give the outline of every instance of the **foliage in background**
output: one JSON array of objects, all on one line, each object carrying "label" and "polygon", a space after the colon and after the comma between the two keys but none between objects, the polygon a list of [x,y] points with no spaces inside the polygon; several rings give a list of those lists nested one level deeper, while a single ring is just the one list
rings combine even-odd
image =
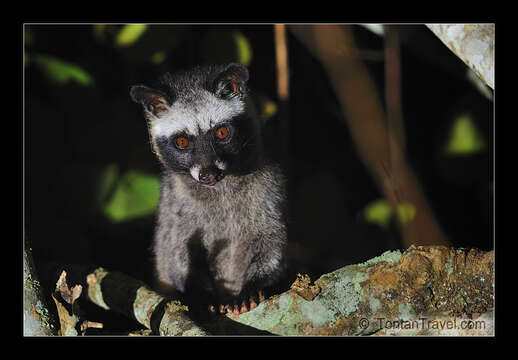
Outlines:
[{"label": "foliage in background", "polygon": [[116,36],[115,41],[116,46],[123,47],[130,46],[136,42],[144,33],[148,29],[148,25],[144,24],[130,24],[123,26]]},{"label": "foliage in background", "polygon": [[[87,241],[106,239],[115,247],[120,238],[128,239],[128,232],[137,240],[150,239],[152,216],[156,210],[159,193],[158,164],[149,148],[144,120],[128,94],[129,84],[150,82],[163,72],[186,68],[197,63],[234,61],[249,66],[251,70],[251,95],[264,123],[279,113],[275,99],[275,57],[272,30],[269,26],[168,25],[122,24],[96,24],[77,26],[25,26],[25,45],[26,94],[30,95],[26,129],[32,131],[27,153],[31,161],[28,188],[30,210],[34,214],[31,229],[33,236],[43,239],[62,237],[68,245],[71,228]],[[402,204],[393,210],[383,198],[366,205],[366,200],[380,197],[355,153],[346,128],[338,125],[343,115],[321,64],[288,32],[292,92],[290,96],[290,129],[293,133],[291,150],[295,162],[293,175],[297,186],[310,176],[328,170],[336,177],[337,189],[344,189],[345,200],[329,201],[324,195],[317,207],[312,200],[301,206],[300,221],[314,226],[315,230],[304,228],[307,237],[322,240],[322,230],[336,226],[336,236],[327,237],[338,240],[345,230],[339,220],[361,226],[366,222],[376,224],[390,234],[395,219],[405,223],[416,217],[412,204]],[[438,213],[456,234],[474,234],[487,227],[476,196],[490,194],[477,172],[467,172],[458,162],[473,157],[478,169],[486,172],[487,166],[478,156],[490,153],[491,146],[487,128],[479,128],[488,118],[485,113],[474,121],[461,115],[456,121],[443,115],[457,108],[457,100],[469,90],[460,81],[416,58],[408,56],[403,62],[405,98],[408,103],[407,119],[409,151],[421,177],[427,180]],[[382,88],[382,60],[365,62]],[[310,146],[307,135],[317,131],[329,146]],[[368,37],[370,33],[358,43],[368,49],[381,49],[383,43]],[[484,192],[469,189],[462,199],[468,178],[478,179]],[[315,213],[329,221],[322,227],[315,219]],[[325,183],[313,186],[314,194],[330,184]],[[51,247],[50,242],[39,241],[42,248]],[[57,219],[59,225],[50,229],[48,225]],[[99,215],[110,221],[99,223]],[[114,258],[104,249],[108,261]],[[344,207],[337,211],[332,202]],[[476,101],[467,101],[470,110]],[[458,187],[448,187],[455,180]],[[40,229],[33,225],[40,220]],[[410,91],[422,87],[422,92]],[[50,185],[54,191],[46,194]]]},{"label": "foliage in background", "polygon": [[117,222],[127,221],[136,218],[152,215],[156,210],[159,198],[160,186],[159,180],[157,176],[146,174],[136,170],[131,170],[123,174],[119,174],[119,170],[117,164],[110,164],[101,175],[99,190],[99,198],[103,214],[112,221]]},{"label": "foliage in background", "polygon": [[[146,174],[136,169],[120,174],[119,165],[111,162],[104,169],[98,181],[97,203],[101,213],[113,222],[121,222],[151,215],[156,211],[159,195],[159,180],[157,176]],[[91,26],[92,39],[102,45],[120,52],[126,59],[136,63],[144,62],[158,65],[164,62],[181,43],[187,30],[187,26],[167,26],[140,24],[115,25],[111,24],[95,24]],[[34,30],[28,25],[24,28],[25,48],[24,59],[26,65],[34,64],[51,85],[64,86],[71,83],[91,87],[96,85],[93,77],[79,65],[52,55],[44,55],[36,52],[31,53],[30,47],[35,44],[38,30]],[[219,33],[208,33],[203,42],[198,45],[200,53],[207,58],[239,62],[247,66],[252,62],[252,47],[248,39],[240,31],[226,31]],[[276,103],[263,96],[258,99],[261,115],[264,121],[276,113]]]},{"label": "foliage in background", "polygon": [[402,203],[397,206],[395,213],[390,204],[384,199],[380,199],[370,203],[363,209],[363,216],[365,221],[376,224],[383,228],[387,229],[395,214],[402,224],[406,224],[415,218],[416,211],[415,206],[409,203]]},{"label": "foliage in background", "polygon": [[78,65],[70,63],[52,56],[36,54],[34,55],[32,60],[45,75],[49,81],[57,85],[64,85],[70,82],[74,82],[83,86],[92,86],[94,83],[92,76]]},{"label": "foliage in background", "polygon": [[444,148],[444,153],[448,155],[467,155],[479,152],[485,150],[486,145],[484,139],[474,123],[472,118],[467,114],[463,114],[454,119],[449,135],[449,139]]}]

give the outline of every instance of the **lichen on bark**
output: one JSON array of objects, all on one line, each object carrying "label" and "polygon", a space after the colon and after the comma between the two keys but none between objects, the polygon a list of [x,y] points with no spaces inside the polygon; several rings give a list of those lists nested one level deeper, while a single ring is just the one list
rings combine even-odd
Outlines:
[{"label": "lichen on bark", "polygon": [[[405,251],[388,251],[363,263],[346,266],[324,275],[312,283],[308,276],[299,275],[290,289],[263,301],[254,310],[238,315],[230,314],[214,316],[206,321],[193,320],[188,308],[178,300],[165,298],[153,291],[143,283],[124,274],[99,269],[88,274],[88,298],[93,302],[110,310],[119,312],[138,321],[155,335],[173,336],[234,335],[368,335],[374,334],[401,335],[415,334],[452,335],[493,335],[494,273],[494,253],[472,249],[459,249],[443,246],[412,246]],[[450,321],[455,325],[460,324],[475,324],[483,322],[483,328],[449,328]],[[416,323],[419,328],[407,328]]]},{"label": "lichen on bark", "polygon": [[51,336],[56,334],[56,330],[57,320],[48,312],[48,305],[44,298],[40,283],[36,277],[36,273],[33,264],[29,247],[27,245],[23,252],[23,310],[24,328],[23,330],[24,336]]},{"label": "lichen on bark", "polygon": [[[292,289],[278,296],[272,297],[252,311],[237,316],[227,315],[236,321],[280,335],[349,335],[369,334],[384,330],[380,325],[394,321],[409,321],[417,319],[428,319],[427,324],[436,324],[430,321],[436,317],[453,319],[472,316],[472,314],[491,313],[493,309],[494,293],[493,252],[484,252],[476,250],[455,249],[448,247],[412,247],[402,253],[397,251],[387,252],[362,264],[347,266],[319,278],[314,284],[320,288],[320,293],[312,300],[308,301]],[[487,325],[487,331],[492,332],[492,325]],[[463,329],[464,334],[470,334],[470,329]]]},{"label": "lichen on bark", "polygon": [[494,90],[494,24],[427,24],[426,26],[456,55],[463,61],[490,87]]}]

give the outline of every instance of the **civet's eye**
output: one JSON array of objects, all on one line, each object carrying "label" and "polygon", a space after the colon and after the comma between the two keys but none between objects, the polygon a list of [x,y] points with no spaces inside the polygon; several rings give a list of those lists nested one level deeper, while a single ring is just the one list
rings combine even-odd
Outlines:
[{"label": "civet's eye", "polygon": [[216,131],[216,136],[221,140],[225,139],[227,138],[229,134],[229,130],[225,127],[221,126],[223,127],[219,127]]},{"label": "civet's eye", "polygon": [[176,139],[176,145],[180,148],[182,149],[187,147],[189,144],[189,140],[185,137],[179,137],[177,138]]}]

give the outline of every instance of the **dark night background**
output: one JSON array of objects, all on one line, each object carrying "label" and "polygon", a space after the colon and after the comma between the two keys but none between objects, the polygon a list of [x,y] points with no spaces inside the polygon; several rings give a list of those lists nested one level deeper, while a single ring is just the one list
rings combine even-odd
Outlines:
[{"label": "dark night background", "polygon": [[[119,42],[124,25],[25,25],[24,101],[25,179],[25,234],[44,285],[48,263],[97,264],[111,270],[121,271],[150,283],[151,258],[150,247],[153,234],[155,203],[159,165],[152,152],[142,111],[129,97],[130,85],[151,83],[165,71],[174,71],[202,63],[236,61],[246,62],[250,72],[249,86],[268,127],[278,121],[279,111],[270,116],[268,110],[279,106],[276,94],[276,76],[273,25],[150,25],[138,39],[125,46]],[[403,26],[401,55],[403,112],[409,162],[416,173],[434,213],[454,246],[490,250],[493,245],[493,102],[467,79],[467,66],[445,47],[424,25]],[[289,124],[292,173],[290,237],[316,252],[315,262],[303,269],[317,275],[344,265],[364,261],[390,249],[402,248],[395,221],[384,227],[364,217],[365,208],[382,197],[358,156],[326,72],[318,60],[288,31],[290,78]],[[442,151],[459,116],[467,113],[483,147],[461,155],[446,154]],[[361,26],[354,26],[354,35],[359,49],[383,53],[383,38]],[[365,58],[365,64],[377,86],[379,96],[383,95],[384,69],[383,58]],[[313,146],[309,138],[315,131],[324,142],[322,146]],[[117,206],[127,206],[130,210],[123,212]]]}]

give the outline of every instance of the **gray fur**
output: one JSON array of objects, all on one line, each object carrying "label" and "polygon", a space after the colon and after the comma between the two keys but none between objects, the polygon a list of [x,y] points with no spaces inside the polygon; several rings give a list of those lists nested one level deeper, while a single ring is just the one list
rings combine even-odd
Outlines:
[{"label": "gray fur", "polygon": [[[151,140],[164,169],[161,181],[161,191],[153,249],[156,274],[160,289],[167,293],[178,291],[189,296],[209,296],[221,301],[266,288],[276,283],[284,272],[286,240],[284,179],[279,166],[264,161],[258,123],[247,100],[244,85],[248,79],[248,72],[244,67],[232,65],[219,67],[197,68],[191,72],[176,77],[166,76],[162,82],[170,87],[159,92],[140,85],[132,88],[131,95],[134,100],[144,105],[145,115],[149,121]],[[176,163],[167,158],[177,153],[167,150],[167,139],[181,132],[204,140],[218,124],[234,119],[238,121],[252,121],[245,132],[249,132],[232,152],[232,159],[230,164],[222,160],[208,143],[202,143],[192,152],[194,161],[190,163],[183,159],[182,165],[167,166]],[[198,179],[200,171],[208,166],[226,174],[212,186],[203,185]],[[200,151],[206,153],[203,162],[196,160]],[[233,72],[227,77],[226,71],[231,68]],[[246,111],[251,116],[240,118]]]},{"label": "gray fur", "polygon": [[[169,291],[174,289],[184,292],[188,286],[187,281],[200,281],[206,292],[216,292],[217,298],[227,295],[238,296],[248,283],[257,283],[257,286],[266,287],[277,281],[283,272],[286,237],[286,228],[283,220],[284,186],[279,169],[271,165],[244,176],[227,176],[212,188],[194,182],[190,177],[167,172],[162,179],[161,198],[154,247],[155,262],[158,279],[163,290]],[[207,265],[211,279],[203,279],[204,274],[191,274],[190,271],[196,271],[191,259],[199,249],[192,248],[198,240],[206,251]],[[194,238],[199,235],[201,239]]]}]

